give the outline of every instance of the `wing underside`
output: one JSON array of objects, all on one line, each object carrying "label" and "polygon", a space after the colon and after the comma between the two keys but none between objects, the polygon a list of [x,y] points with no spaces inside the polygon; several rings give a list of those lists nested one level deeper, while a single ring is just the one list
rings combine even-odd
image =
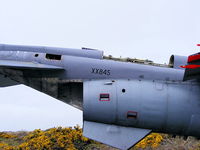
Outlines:
[{"label": "wing underside", "polygon": [[23,84],[24,83],[20,81],[22,81],[24,77],[47,77],[51,75],[52,77],[56,72],[64,70],[63,69],[63,68],[55,66],[50,65],[42,64],[31,62],[25,62],[6,60],[0,60],[0,87],[4,87],[11,86],[19,84]]},{"label": "wing underside", "polygon": [[19,83],[13,80],[12,80],[6,76],[1,74],[0,75],[0,87],[5,87],[12,86],[20,84]]},{"label": "wing underside", "polygon": [[80,81],[71,81],[64,78],[63,77],[63,73],[65,72],[64,68],[56,66],[43,64],[32,62],[11,61],[9,60],[0,60],[0,87],[15,86],[13,85],[22,84],[31,87],[39,91],[55,98],[71,105],[79,109],[82,109],[83,89],[83,83]]}]

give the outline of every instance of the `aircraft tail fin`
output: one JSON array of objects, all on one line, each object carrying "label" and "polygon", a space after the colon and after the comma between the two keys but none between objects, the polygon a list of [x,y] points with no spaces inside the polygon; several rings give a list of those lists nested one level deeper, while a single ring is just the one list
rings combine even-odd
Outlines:
[{"label": "aircraft tail fin", "polygon": [[136,144],[140,141],[152,131],[147,129],[142,129],[129,127],[125,127],[116,125],[112,125],[94,122],[86,121],[84,121],[83,132],[83,134],[84,136],[89,138],[111,146],[117,148],[125,150],[130,148]]},{"label": "aircraft tail fin", "polygon": [[185,68],[185,72],[184,76],[183,81],[194,79],[200,79],[200,53],[195,53],[197,54],[190,55],[188,58],[188,60],[187,65],[183,66],[181,66],[179,67]]}]

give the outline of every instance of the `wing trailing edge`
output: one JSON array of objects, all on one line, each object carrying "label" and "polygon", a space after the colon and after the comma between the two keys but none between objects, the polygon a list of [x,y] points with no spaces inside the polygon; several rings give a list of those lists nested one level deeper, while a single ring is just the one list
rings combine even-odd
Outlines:
[{"label": "wing trailing edge", "polygon": [[111,146],[119,149],[126,150],[130,148],[136,144],[149,134],[152,131],[147,129],[142,129],[129,127],[125,127],[116,125],[112,125],[94,122],[86,121],[84,121],[83,132],[83,134],[84,136],[89,138]]}]

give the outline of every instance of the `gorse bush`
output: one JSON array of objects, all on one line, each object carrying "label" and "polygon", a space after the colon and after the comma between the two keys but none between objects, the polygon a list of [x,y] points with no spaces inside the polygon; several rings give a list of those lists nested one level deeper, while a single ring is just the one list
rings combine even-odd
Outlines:
[{"label": "gorse bush", "polygon": [[82,131],[80,127],[77,126],[73,128],[75,129],[69,128],[60,128],[62,127],[57,128],[53,128],[45,131],[40,130],[35,130],[26,136],[24,138],[24,143],[18,146],[22,149],[29,147],[31,149],[38,149],[36,148],[43,149],[68,149],[72,150],[77,148],[75,147],[79,147],[77,143],[81,143],[84,147],[85,144],[89,144],[86,142],[92,142],[88,139],[83,137],[82,135]]},{"label": "gorse bush", "polygon": [[64,128],[60,127],[56,128],[52,128],[44,131],[37,129],[32,132],[30,132],[21,139],[22,140],[21,144],[13,146],[9,145],[6,143],[5,139],[9,138],[12,139],[17,138],[16,135],[6,134],[8,133],[2,132],[0,134],[0,139],[4,139],[4,140],[0,140],[0,149],[13,150],[37,150],[35,149],[48,150],[54,149],[61,150],[70,150],[81,149],[85,147],[87,145],[93,142],[93,141],[86,138],[82,136],[82,130],[79,126],[75,126],[72,130],[72,128]]},{"label": "gorse bush", "polygon": [[162,142],[163,138],[160,134],[156,133],[153,133],[151,134],[146,137],[141,141],[137,144],[136,145],[135,147],[138,148],[144,148],[148,147],[157,148],[161,142]]},{"label": "gorse bush", "polygon": [[[75,128],[64,128],[60,127],[56,128],[52,128],[44,131],[39,129],[37,129],[31,132],[27,132],[23,137],[19,132],[18,134],[10,133],[0,132],[0,150],[74,150],[78,149],[79,150],[83,150],[88,149],[88,145],[93,144],[100,145],[100,144],[82,136],[82,129],[78,126],[73,127]],[[148,136],[135,146],[135,148],[155,147],[159,146],[159,145],[162,140],[162,136],[159,134],[153,133]],[[14,145],[8,143],[13,140],[14,141],[18,141],[18,143]],[[16,136],[20,134],[20,137]]]},{"label": "gorse bush", "polygon": [[17,136],[15,135],[10,133],[0,132],[0,138],[6,138],[4,139],[14,138]]}]

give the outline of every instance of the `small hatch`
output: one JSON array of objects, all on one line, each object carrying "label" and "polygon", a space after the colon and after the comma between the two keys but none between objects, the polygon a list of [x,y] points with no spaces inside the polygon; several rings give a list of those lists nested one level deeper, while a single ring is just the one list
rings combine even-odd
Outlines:
[{"label": "small hatch", "polygon": [[110,101],[110,97],[109,93],[101,93],[100,96],[99,101]]},{"label": "small hatch", "polygon": [[61,60],[61,55],[50,54],[46,54],[46,58],[52,60]]},{"label": "small hatch", "polygon": [[137,119],[137,112],[132,111],[128,111],[127,114],[127,118],[130,119]]}]

